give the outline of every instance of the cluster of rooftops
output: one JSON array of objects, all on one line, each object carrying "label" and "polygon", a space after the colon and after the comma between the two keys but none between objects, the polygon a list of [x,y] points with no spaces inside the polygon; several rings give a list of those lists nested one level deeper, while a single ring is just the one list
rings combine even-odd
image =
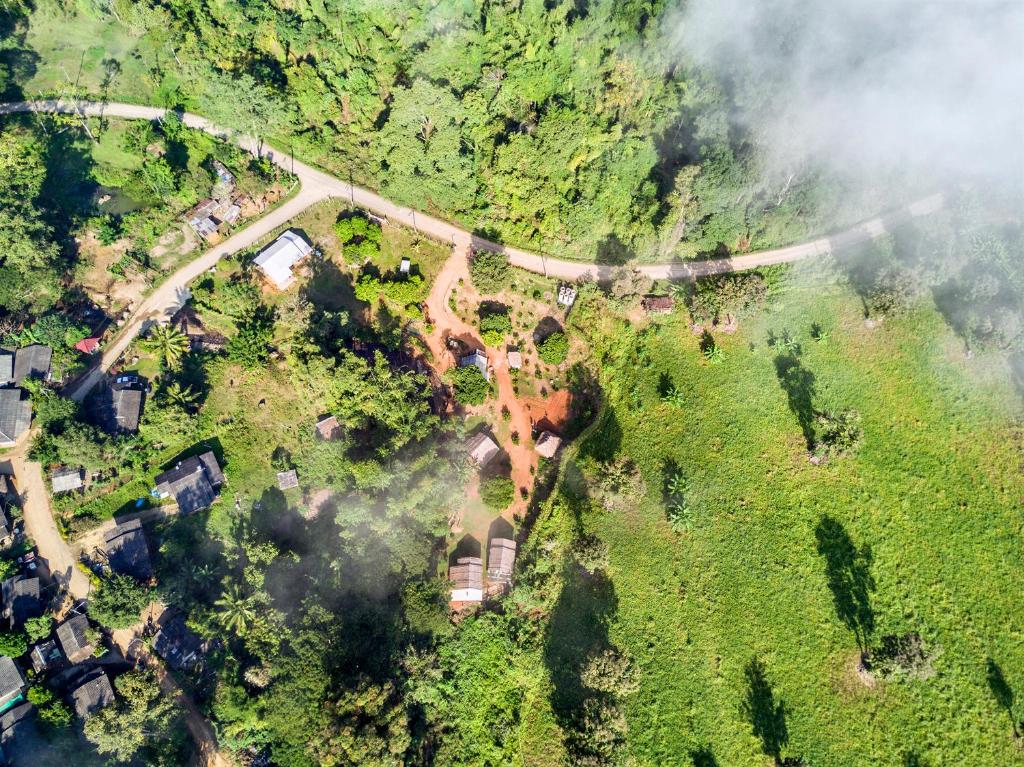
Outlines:
[{"label": "cluster of rooftops", "polygon": [[49,377],[51,364],[52,352],[50,347],[39,344],[33,344],[14,350],[0,349],[0,448],[13,446],[28,429],[30,425],[32,412],[31,403],[21,386],[26,379],[33,378],[45,379]]}]

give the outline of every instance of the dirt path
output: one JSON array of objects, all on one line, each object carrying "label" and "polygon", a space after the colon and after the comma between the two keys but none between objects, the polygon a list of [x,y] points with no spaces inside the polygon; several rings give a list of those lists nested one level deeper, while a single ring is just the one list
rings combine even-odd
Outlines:
[{"label": "dirt path", "polygon": [[448,339],[456,338],[468,345],[485,351],[497,390],[496,406],[490,402],[486,407],[495,411],[491,415],[492,420],[499,417],[503,407],[509,409],[511,430],[519,435],[519,444],[514,444],[509,437],[500,445],[510,457],[511,476],[516,488],[514,503],[502,514],[508,518],[525,511],[527,504],[519,492],[520,488],[531,489],[537,458],[531,446],[531,426],[528,412],[516,396],[504,351],[486,348],[480,339],[477,329],[464,322],[449,307],[449,297],[461,280],[460,293],[469,295],[472,303],[480,299],[471,286],[468,265],[470,252],[468,246],[456,246],[436,278],[426,301],[427,314],[435,330],[425,338],[433,356],[433,367],[439,376],[455,364],[456,360],[447,347]]},{"label": "dirt path", "polygon": [[233,767],[233,763],[220,751],[215,732],[189,695],[180,686],[158,656],[154,655],[141,639],[147,621],[156,622],[164,610],[164,605],[154,602],[143,611],[141,621],[128,628],[113,632],[112,637],[114,643],[125,658],[129,658],[129,650],[133,657],[141,660],[147,668],[152,669],[162,690],[176,701],[182,707],[185,717],[185,722],[199,752],[200,764],[206,767]]},{"label": "dirt path", "polygon": [[10,461],[18,489],[21,494],[26,532],[35,541],[39,557],[44,560],[55,582],[66,589],[73,599],[85,599],[90,591],[90,579],[76,565],[76,559],[71,549],[61,536],[56,526],[50,506],[48,493],[43,476],[42,465],[28,460],[25,455],[31,442],[31,435],[35,433],[34,428],[21,445],[4,457]]}]

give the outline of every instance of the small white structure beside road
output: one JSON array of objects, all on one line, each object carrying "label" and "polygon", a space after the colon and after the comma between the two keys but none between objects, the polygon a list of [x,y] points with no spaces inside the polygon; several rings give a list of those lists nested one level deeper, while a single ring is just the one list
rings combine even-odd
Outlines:
[{"label": "small white structure beside road", "polygon": [[286,230],[275,241],[261,251],[254,261],[255,264],[272,283],[280,290],[286,289],[292,282],[294,278],[292,268],[312,252],[312,247],[297,233],[292,230]]}]

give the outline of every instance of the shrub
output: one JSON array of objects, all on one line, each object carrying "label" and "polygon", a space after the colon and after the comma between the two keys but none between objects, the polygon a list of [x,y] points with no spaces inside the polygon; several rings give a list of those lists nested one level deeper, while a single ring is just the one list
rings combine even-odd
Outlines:
[{"label": "shrub", "polygon": [[767,294],[767,287],[764,277],[756,272],[750,272],[710,277],[699,280],[693,291],[690,306],[691,317],[695,323],[725,324],[732,325],[739,319],[755,311],[763,305]]},{"label": "shrub", "polygon": [[22,631],[6,631],[0,632],[0,654],[12,658],[17,658],[24,654],[28,651],[29,644],[27,635]]},{"label": "shrub", "polygon": [[500,312],[485,313],[481,310],[479,325],[481,331],[482,339],[487,346],[494,348],[500,347],[506,336],[512,332],[512,325],[511,320],[507,312]]},{"label": "shrub", "polygon": [[115,629],[127,628],[138,621],[141,611],[149,603],[150,597],[149,590],[129,576],[116,574],[103,583],[90,599],[90,612],[97,621],[110,628]]},{"label": "shrub", "polygon": [[97,238],[102,245],[109,246],[113,244],[122,236],[123,232],[122,225],[120,219],[114,215],[108,214],[101,219],[97,228]]},{"label": "shrub", "polygon": [[511,479],[503,477],[491,477],[482,481],[480,487],[480,495],[483,502],[488,508],[497,511],[503,510],[512,502],[514,495],[514,485]]},{"label": "shrub", "polygon": [[490,385],[479,369],[473,366],[455,368],[452,374],[455,400],[464,405],[478,405],[483,403],[489,395],[491,390]]},{"label": "shrub", "polygon": [[544,340],[539,343],[537,347],[540,358],[547,364],[556,365],[560,364],[566,359],[568,351],[568,341],[564,332],[556,331],[547,336]]},{"label": "shrub", "polygon": [[486,251],[480,251],[473,254],[470,264],[470,273],[474,285],[482,293],[495,293],[503,289],[506,285],[510,269],[507,258],[503,254]]},{"label": "shrub", "polygon": [[821,458],[836,457],[842,456],[856,451],[860,444],[862,437],[862,431],[860,425],[860,415],[855,409],[836,413],[830,411],[817,414],[817,421],[821,429],[821,433],[816,446],[815,455]]},{"label": "shrub", "polygon": [[879,646],[864,653],[863,662],[867,669],[878,676],[889,677],[900,675],[916,679],[927,679],[934,674],[932,666],[933,655],[925,650],[921,637],[917,632],[909,632],[902,635],[887,635],[882,637]]},{"label": "shrub", "polygon": [[352,260],[372,258],[379,253],[382,234],[380,226],[362,216],[348,216],[338,220],[335,225],[335,232],[343,246],[346,257]]}]

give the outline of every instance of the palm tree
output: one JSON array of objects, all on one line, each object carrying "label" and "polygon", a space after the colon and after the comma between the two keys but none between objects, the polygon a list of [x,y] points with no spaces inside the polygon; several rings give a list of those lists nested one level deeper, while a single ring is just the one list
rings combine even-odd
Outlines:
[{"label": "palm tree", "polygon": [[257,616],[250,599],[244,596],[240,587],[232,584],[214,604],[219,610],[217,619],[226,630],[233,632],[240,636],[244,636],[250,627],[256,622]]},{"label": "palm tree", "polygon": [[156,325],[151,329],[147,338],[139,344],[144,350],[157,356],[165,367],[173,367],[189,349],[189,341],[186,335],[172,325]]},{"label": "palm tree", "polygon": [[184,410],[191,411],[198,401],[198,393],[189,386],[182,386],[179,382],[175,381],[169,384],[165,390],[164,395],[168,403],[180,407]]}]

